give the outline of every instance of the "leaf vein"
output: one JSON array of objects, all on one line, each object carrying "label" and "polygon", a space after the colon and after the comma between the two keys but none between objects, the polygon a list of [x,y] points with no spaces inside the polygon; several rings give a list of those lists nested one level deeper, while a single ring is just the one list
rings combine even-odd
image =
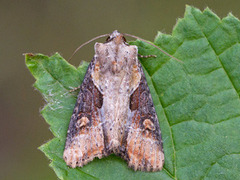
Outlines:
[{"label": "leaf vein", "polygon": [[214,165],[217,163],[220,165],[218,162],[219,160],[226,156],[233,155],[240,155],[240,153],[233,153],[229,154],[225,154],[222,156],[216,159],[209,167],[206,171],[205,175],[202,177],[206,177]]},{"label": "leaf vein", "polygon": [[42,68],[52,77],[52,79],[56,80],[54,81],[57,82],[67,91],[69,91],[67,87],[66,87],[56,78],[46,69],[42,63],[41,64]]},{"label": "leaf vein", "polygon": [[[209,44],[211,48],[215,54],[217,58],[225,73],[230,81],[232,86],[235,90],[239,97],[240,100],[240,94],[238,94],[237,89],[234,84],[232,79],[231,78],[228,74],[223,64],[220,59],[218,54],[217,54],[215,49],[214,49],[212,44],[211,43],[208,39],[201,26],[194,15],[192,14],[193,17],[198,25],[202,32]],[[223,53],[225,51],[224,49]]]}]

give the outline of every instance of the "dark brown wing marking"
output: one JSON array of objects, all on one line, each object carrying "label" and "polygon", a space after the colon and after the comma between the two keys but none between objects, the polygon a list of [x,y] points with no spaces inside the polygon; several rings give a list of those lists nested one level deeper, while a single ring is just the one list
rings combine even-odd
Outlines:
[{"label": "dark brown wing marking", "polygon": [[102,95],[93,83],[91,73],[93,66],[93,60],[88,68],[88,70],[82,83],[75,107],[70,121],[65,148],[64,152],[63,157],[67,164],[73,168],[77,166],[83,166],[96,157],[101,158],[104,154],[104,141],[103,130],[101,121],[100,116],[100,108],[102,107],[103,99]]},{"label": "dark brown wing marking", "polygon": [[140,83],[137,89],[133,93],[130,98],[130,113],[127,128],[127,137],[126,137],[123,149],[125,150],[124,158],[128,160],[128,165],[135,170],[150,171],[158,171],[162,169],[164,161],[164,157],[162,145],[161,134],[158,120],[153,103],[152,99],[141,65],[138,66],[141,72],[141,78]]}]

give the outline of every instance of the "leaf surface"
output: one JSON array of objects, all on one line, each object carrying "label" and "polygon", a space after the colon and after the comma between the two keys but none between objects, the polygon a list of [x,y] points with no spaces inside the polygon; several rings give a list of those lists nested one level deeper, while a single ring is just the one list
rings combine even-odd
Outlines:
[{"label": "leaf surface", "polygon": [[48,57],[40,54],[34,55],[26,54],[26,64],[30,71],[36,79],[34,86],[39,90],[48,103],[41,112],[55,137],[40,148],[51,161],[50,165],[60,179],[165,179],[180,179],[184,180],[201,179],[240,179],[240,77],[240,21],[231,14],[221,20],[211,10],[206,9],[202,12],[195,8],[187,6],[184,18],[178,20],[171,36],[159,32],[156,37],[154,43],[185,63],[180,63],[168,57],[152,46],[141,41],[131,42],[139,47],[139,53],[143,55],[155,54],[158,58],[141,59],[159,119],[162,134],[165,157],[164,169],[160,172],[135,172],[127,167],[127,162],[114,155],[101,159],[96,159],[83,167],[74,169],[67,167],[62,157],[69,121],[76,101],[77,93],[68,93],[71,89],[79,86],[83,79],[88,63],[84,62],[77,68],[69,64],[58,54]]}]

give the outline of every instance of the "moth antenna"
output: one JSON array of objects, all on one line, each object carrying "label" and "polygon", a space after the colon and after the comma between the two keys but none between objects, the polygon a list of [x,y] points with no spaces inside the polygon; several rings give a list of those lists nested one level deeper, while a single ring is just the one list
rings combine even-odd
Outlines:
[{"label": "moth antenna", "polygon": [[143,39],[137,36],[125,33],[122,34],[124,35],[138,39],[147,43],[153,46],[158,49],[163,53],[172,58],[179,62],[184,63],[184,62],[176,58],[165,51],[160,48],[154,44]]},{"label": "moth antenna", "polygon": [[79,50],[84,46],[88,44],[93,41],[103,37],[109,36],[109,34],[104,34],[102,35],[98,35],[100,36],[95,37],[88,41],[80,45],[73,53],[68,60],[69,62],[72,58],[77,52]]}]

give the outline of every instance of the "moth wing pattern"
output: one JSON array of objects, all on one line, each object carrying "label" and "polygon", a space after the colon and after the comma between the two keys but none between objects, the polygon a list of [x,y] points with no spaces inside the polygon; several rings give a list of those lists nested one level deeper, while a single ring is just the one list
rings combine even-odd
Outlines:
[{"label": "moth wing pattern", "polygon": [[104,43],[95,43],[95,55],[89,66],[80,89],[76,104],[70,122],[63,157],[67,165],[73,168],[78,166],[81,167],[91,161],[96,157],[101,158],[110,154],[114,153],[123,157],[134,170],[149,171],[158,171],[163,168],[164,158],[161,135],[158,119],[148,85],[141,65],[137,57],[137,46],[128,45],[124,36],[115,30]]},{"label": "moth wing pattern", "polygon": [[95,86],[93,82],[91,77],[91,73],[93,66],[93,60],[89,66],[86,74],[83,81],[82,85],[80,86],[80,90],[71,119],[69,125],[63,158],[70,167],[74,168],[77,166],[81,167],[91,161],[96,157],[101,158],[104,153],[104,143],[103,130],[101,121],[100,116],[100,109],[102,105],[102,95]]},{"label": "moth wing pattern", "polygon": [[148,171],[158,171],[162,169],[164,162],[164,156],[162,144],[161,134],[158,120],[156,112],[154,107],[153,102],[147,82],[140,63],[138,63],[139,69],[141,75],[141,79],[138,88],[131,94],[130,99],[130,110],[127,128],[127,135],[125,147],[125,154],[129,166],[135,170]]}]

